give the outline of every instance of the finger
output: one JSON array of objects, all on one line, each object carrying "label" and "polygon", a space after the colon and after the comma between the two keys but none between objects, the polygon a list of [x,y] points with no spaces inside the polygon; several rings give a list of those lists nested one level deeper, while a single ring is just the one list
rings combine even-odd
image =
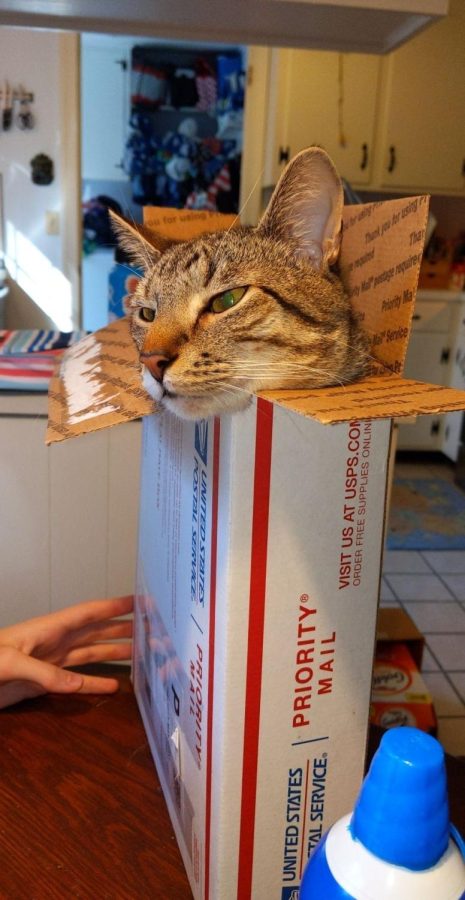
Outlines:
[{"label": "finger", "polygon": [[112,619],[116,617],[130,614],[133,609],[133,595],[89,601],[82,603],[42,616],[35,617],[8,628],[0,629],[0,639],[2,643],[19,648],[26,648],[29,654],[42,642],[47,645],[50,635],[54,635],[56,640],[57,635],[61,633],[60,645],[65,647],[73,644],[74,639],[73,632],[77,632],[80,628]]},{"label": "finger", "polygon": [[102,641],[133,638],[133,623],[131,618],[125,620],[112,620],[101,625],[93,623],[75,631],[72,640],[69,644],[70,648],[76,648],[82,645],[88,645],[95,642]]},{"label": "finger", "polygon": [[114,678],[110,678],[84,675],[82,685],[79,691],[80,694],[110,694],[116,692],[119,688],[118,680]]},{"label": "finger", "polygon": [[41,688],[46,692],[72,692],[78,690],[82,686],[83,676],[73,672],[68,672],[51,664],[26,655],[13,648],[4,648],[5,652],[1,656],[0,672],[2,681],[11,681],[20,680],[33,683]]},{"label": "finger", "polygon": [[132,642],[121,642],[113,644],[109,643],[94,644],[87,646],[73,649],[68,652],[62,665],[69,666],[78,666],[91,663],[116,660],[121,661],[131,659],[132,655]]},{"label": "finger", "polygon": [[97,622],[106,620],[129,614],[133,611],[133,595],[125,595],[125,596],[94,600],[83,602],[58,611],[52,615],[55,619],[56,623],[68,628],[80,628]]}]

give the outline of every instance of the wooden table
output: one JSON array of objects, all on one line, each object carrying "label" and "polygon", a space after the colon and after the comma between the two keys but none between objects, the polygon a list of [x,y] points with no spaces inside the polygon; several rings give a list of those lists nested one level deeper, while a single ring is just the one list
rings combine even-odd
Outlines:
[{"label": "wooden table", "polygon": [[192,897],[130,683],[128,670],[118,666],[107,666],[104,671],[120,678],[121,690],[116,694],[105,697],[89,696],[50,696],[29,701],[0,713],[0,900],[105,900],[187,900]]},{"label": "wooden table", "polygon": [[[109,675],[116,671],[122,685],[119,693],[106,697],[46,697],[27,702],[0,713],[0,900],[67,900],[74,897],[83,900],[189,900],[191,894],[126,669],[112,666],[104,668]],[[455,760],[448,760],[453,820],[465,833],[465,764]],[[380,734],[372,731],[370,749],[373,753]]]}]

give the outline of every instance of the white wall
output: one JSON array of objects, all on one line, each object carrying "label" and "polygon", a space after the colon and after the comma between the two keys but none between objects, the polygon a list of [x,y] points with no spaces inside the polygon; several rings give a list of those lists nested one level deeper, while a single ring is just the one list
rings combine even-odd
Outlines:
[{"label": "white wall", "polygon": [[[42,310],[63,330],[72,327],[71,317],[72,309],[71,284],[65,274],[68,265],[64,257],[64,236],[67,223],[63,221],[64,172],[62,163],[64,143],[60,87],[62,69],[60,51],[63,36],[58,33],[28,29],[1,27],[0,32],[0,86],[7,79],[11,86],[23,85],[26,90],[34,93],[33,111],[35,118],[34,130],[21,131],[14,122],[10,131],[0,130],[0,170],[3,186],[3,215],[6,264],[11,276]],[[32,184],[30,160],[38,153],[45,153],[54,161],[55,180],[48,186]],[[60,222],[60,234],[52,235],[46,233],[46,211],[58,212]],[[10,306],[10,323],[14,313]]]}]

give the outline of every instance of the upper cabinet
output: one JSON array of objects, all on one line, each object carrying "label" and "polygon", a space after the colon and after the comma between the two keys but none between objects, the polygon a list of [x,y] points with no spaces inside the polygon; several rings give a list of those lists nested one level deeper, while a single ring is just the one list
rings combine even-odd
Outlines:
[{"label": "upper cabinet", "polygon": [[333,158],[341,174],[356,188],[377,190],[422,191],[455,194],[465,193],[465,131],[463,125],[465,102],[465,1],[453,0],[449,16],[430,27],[397,50],[383,57],[366,54],[345,54],[322,51],[276,50],[270,54],[268,145],[265,168],[265,184],[275,183],[288,157],[312,143],[321,144]]},{"label": "upper cabinet", "polygon": [[379,117],[380,128],[378,181],[381,185],[396,188],[417,188],[440,191],[463,191],[465,187],[465,130],[463,126],[465,103],[465,4],[461,0],[451,5],[451,15],[388,56],[385,61],[385,87]]},{"label": "upper cabinet", "polygon": [[329,152],[342,176],[352,183],[368,184],[372,178],[374,136],[377,105],[380,58],[373,55],[343,54],[321,51],[280,50],[273,51],[270,106],[270,153],[268,173],[275,182],[285,162],[300,150],[313,144],[321,145]]},{"label": "upper cabinet", "polygon": [[207,41],[275,46],[288,46],[375,53],[385,53],[410,38],[427,24],[447,12],[448,0],[331,0],[327,3],[320,0],[246,0],[197,0],[193,2],[186,0],[121,0],[112,3],[107,0],[69,0],[59,3],[55,0],[43,0],[33,3],[29,0],[0,0],[0,24],[26,24],[30,27],[55,28],[89,32],[121,33],[193,41]]}]

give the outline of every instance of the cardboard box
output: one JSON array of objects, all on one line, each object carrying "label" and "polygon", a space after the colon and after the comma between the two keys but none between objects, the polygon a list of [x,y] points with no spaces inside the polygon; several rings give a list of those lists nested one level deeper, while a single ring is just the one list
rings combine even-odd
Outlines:
[{"label": "cardboard box", "polygon": [[[214,900],[297,897],[300,876],[308,854],[332,822],[352,807],[363,775],[379,585],[391,417],[465,408],[465,393],[402,379],[428,205],[424,197],[346,208],[341,260],[342,276],[366,330],[372,337],[373,373],[356,384],[325,390],[263,392],[241,415],[196,423],[181,422],[164,413],[144,419],[134,674],[135,689],[194,896]],[[62,439],[152,412],[152,402],[141,387],[138,357],[128,337],[128,323],[123,319],[87,338],[64,362],[50,390],[49,441]]]},{"label": "cardboard box", "polygon": [[425,641],[424,637],[408,614],[402,609],[395,607],[380,607],[378,614],[376,636],[377,647],[381,647],[386,643],[402,643],[406,645],[411,656],[417,668],[421,671]]},{"label": "cardboard box", "polygon": [[432,698],[420,674],[422,662],[425,639],[412,620],[404,611],[398,608],[381,608],[378,615],[377,630],[377,640],[374,666],[370,718],[372,722],[385,728],[393,727],[397,725],[408,725],[417,727],[433,735],[437,734],[437,722]]},{"label": "cardboard box", "polygon": [[393,641],[378,644],[374,665],[372,694],[370,718],[373,723],[385,728],[400,726],[409,726],[416,727],[433,735],[437,734],[437,723],[432,699],[406,643]]}]

